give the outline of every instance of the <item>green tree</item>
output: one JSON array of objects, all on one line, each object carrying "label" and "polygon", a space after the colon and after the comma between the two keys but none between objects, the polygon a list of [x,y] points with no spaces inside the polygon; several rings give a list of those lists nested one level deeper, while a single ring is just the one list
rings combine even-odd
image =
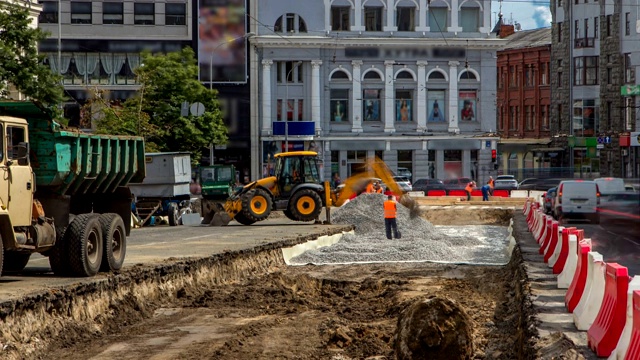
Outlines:
[{"label": "green tree", "polygon": [[25,95],[47,106],[57,105],[64,99],[64,94],[59,75],[53,73],[49,67],[43,64],[44,56],[38,54],[37,47],[38,41],[45,39],[47,35],[38,28],[32,28],[31,20],[27,8],[6,2],[0,2],[0,97],[7,97],[11,84]]},{"label": "green tree", "polygon": [[[141,87],[136,96],[126,101],[120,106],[104,106],[103,115],[98,122],[98,131],[102,133],[137,135],[144,136],[148,144],[148,150],[153,149],[160,151],[189,151],[194,159],[199,159],[203,149],[212,144],[225,144],[227,140],[227,129],[222,120],[222,116],[217,97],[217,91],[208,89],[197,80],[197,64],[192,48],[185,48],[181,51],[165,54],[157,54],[143,53],[140,67],[134,70],[140,83]],[[192,104],[198,102],[204,105],[205,110],[203,116],[181,115],[182,103]]]}]

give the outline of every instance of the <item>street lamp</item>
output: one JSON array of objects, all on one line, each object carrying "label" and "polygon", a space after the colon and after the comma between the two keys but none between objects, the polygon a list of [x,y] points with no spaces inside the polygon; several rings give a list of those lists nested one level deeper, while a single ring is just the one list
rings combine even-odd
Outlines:
[{"label": "street lamp", "polygon": [[[286,108],[285,121],[285,152],[288,152],[288,123],[289,121],[288,116],[288,112],[289,108],[288,107],[289,103],[288,92],[289,76],[293,74],[292,73],[298,66],[302,64],[302,61],[298,61],[294,63],[292,67],[287,74],[285,80],[285,104]],[[293,108],[292,110],[292,117],[293,115]]]},{"label": "street lamp", "polygon": [[210,87],[209,85],[210,90],[212,90],[213,80],[213,58],[216,51],[218,49],[224,45],[226,45],[234,42],[241,39],[247,39],[252,37],[255,36],[255,32],[249,32],[239,37],[238,37],[222,42],[215,47],[211,52],[210,59],[210,65],[209,69],[210,77]]}]

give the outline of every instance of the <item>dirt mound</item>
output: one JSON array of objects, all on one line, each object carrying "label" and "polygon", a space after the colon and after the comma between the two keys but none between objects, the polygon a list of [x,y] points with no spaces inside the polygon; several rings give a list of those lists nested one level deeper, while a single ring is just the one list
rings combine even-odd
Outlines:
[{"label": "dirt mound", "polygon": [[486,208],[481,210],[461,206],[453,208],[431,208],[427,210],[422,209],[419,214],[425,219],[435,225],[494,225],[507,226],[514,213],[514,210],[504,209],[496,209]]},{"label": "dirt mound", "polygon": [[473,354],[473,341],[472,337],[473,329],[472,321],[463,308],[450,299],[435,297],[436,298],[418,300],[399,316],[395,339],[395,354],[399,360],[411,360],[417,358],[423,358],[435,360],[463,360],[470,359]]}]

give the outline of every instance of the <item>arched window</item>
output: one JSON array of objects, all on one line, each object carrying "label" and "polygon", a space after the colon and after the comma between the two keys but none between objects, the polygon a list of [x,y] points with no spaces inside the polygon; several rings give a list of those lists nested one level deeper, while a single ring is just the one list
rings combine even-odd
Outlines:
[{"label": "arched window", "polygon": [[433,71],[429,76],[429,80],[446,80],[445,75],[440,71]]},{"label": "arched window", "polygon": [[279,17],[276,21],[274,25],[274,32],[299,33],[299,32],[306,33],[307,29],[306,23],[302,17],[297,14],[293,13],[287,13]]},{"label": "arched window", "polygon": [[384,88],[383,77],[382,73],[379,70],[371,68],[363,76],[362,111],[363,109],[362,118],[364,122],[373,121],[383,121],[382,110],[383,88]]},{"label": "arched window", "polygon": [[469,80],[476,81],[478,80],[476,76],[473,72],[469,71],[465,71],[460,74],[460,79],[461,81],[465,81]]},{"label": "arched window", "polygon": [[367,80],[382,80],[381,76],[376,72],[374,71],[369,71],[364,75],[364,79]]},{"label": "arched window", "polygon": [[397,80],[414,80],[413,76],[410,72],[406,71],[402,71],[398,73],[396,77]]},{"label": "arched window", "polygon": [[331,81],[340,80],[349,80],[349,76],[348,75],[345,71],[339,70],[333,73],[331,77]]}]

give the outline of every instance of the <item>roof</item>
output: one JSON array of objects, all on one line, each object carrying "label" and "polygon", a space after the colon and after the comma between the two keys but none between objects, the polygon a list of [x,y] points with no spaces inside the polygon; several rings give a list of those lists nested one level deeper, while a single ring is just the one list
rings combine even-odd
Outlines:
[{"label": "roof", "polygon": [[507,42],[502,50],[524,48],[529,48],[543,46],[547,45],[551,45],[551,28],[540,28],[542,29],[528,30],[518,31],[504,39],[508,41]]}]

